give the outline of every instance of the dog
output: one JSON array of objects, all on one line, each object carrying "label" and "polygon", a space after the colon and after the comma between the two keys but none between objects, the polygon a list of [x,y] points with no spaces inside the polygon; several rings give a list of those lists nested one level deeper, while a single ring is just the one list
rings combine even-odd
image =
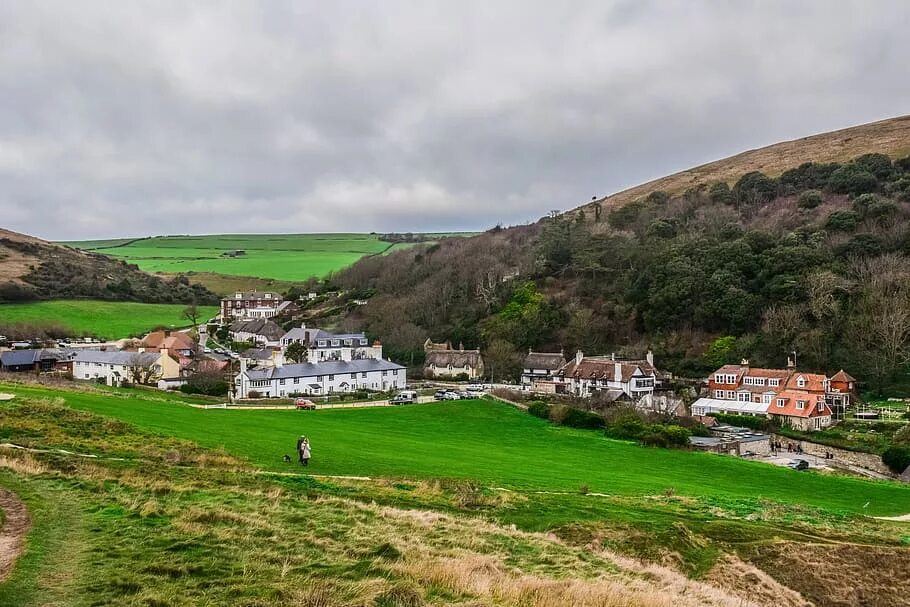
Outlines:
[{"label": "dog", "polygon": [[285,463],[289,463],[291,462],[291,458],[289,455],[285,454],[283,457],[284,464]]}]

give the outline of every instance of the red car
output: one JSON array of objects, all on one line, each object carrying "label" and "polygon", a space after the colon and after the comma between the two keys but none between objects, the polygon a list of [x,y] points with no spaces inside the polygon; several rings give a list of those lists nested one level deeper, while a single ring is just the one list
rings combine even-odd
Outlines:
[{"label": "red car", "polygon": [[294,402],[296,410],[315,410],[317,406],[313,402],[307,399],[301,398],[297,398]]}]

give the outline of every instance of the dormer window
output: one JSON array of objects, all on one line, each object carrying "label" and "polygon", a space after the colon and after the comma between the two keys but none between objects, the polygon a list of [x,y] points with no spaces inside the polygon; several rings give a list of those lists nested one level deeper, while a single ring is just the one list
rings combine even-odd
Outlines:
[{"label": "dormer window", "polygon": [[318,346],[320,347],[324,347],[327,345],[327,341],[323,340],[319,340],[318,342]]},{"label": "dormer window", "polygon": [[776,378],[769,378],[768,383],[769,387],[778,387],[780,384],[780,380]]},{"label": "dormer window", "polygon": [[823,412],[824,410],[824,403],[820,402],[818,404],[818,410],[819,412]]},{"label": "dormer window", "polygon": [[804,388],[806,386],[806,382],[804,378],[801,376],[797,378],[796,386],[800,388]]},{"label": "dormer window", "polygon": [[359,343],[361,344],[359,345],[367,345],[367,339],[360,339]]},{"label": "dormer window", "polygon": [[796,407],[797,409],[802,410],[805,408],[806,401],[801,400],[797,400]]},{"label": "dormer window", "polygon": [[776,404],[777,402],[777,407],[782,408],[785,406],[785,399],[777,399]]},{"label": "dormer window", "polygon": [[340,340],[335,339],[337,340],[332,340],[332,346],[339,346],[340,344]]},{"label": "dormer window", "polygon": [[271,299],[272,295],[271,293],[265,293],[264,295],[265,299]]}]

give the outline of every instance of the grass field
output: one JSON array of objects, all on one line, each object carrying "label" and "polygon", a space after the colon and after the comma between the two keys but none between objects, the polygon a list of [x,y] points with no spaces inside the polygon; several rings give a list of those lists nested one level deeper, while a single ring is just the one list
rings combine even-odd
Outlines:
[{"label": "grass field", "polygon": [[[0,484],[18,494],[30,511],[34,525],[12,576],[0,582],[0,607],[78,606],[91,605],[302,607],[422,607],[439,606],[562,607],[569,604],[608,607],[805,607],[795,590],[819,606],[839,597],[861,595],[867,607],[891,607],[908,596],[910,525],[873,519],[863,513],[899,511],[908,506],[908,490],[898,485],[797,473],[719,456],[641,448],[588,432],[555,427],[527,414],[490,401],[315,412],[199,410],[187,407],[183,395],[86,385],[49,387],[6,381],[0,391],[16,393],[15,400],[0,403],[0,439],[37,450],[0,449]],[[311,470],[280,461],[301,431],[313,438],[314,458]],[[320,476],[328,474],[370,475],[370,480]],[[580,482],[590,483],[591,494],[578,491]],[[873,561],[878,575],[865,575]]]},{"label": "grass field", "polygon": [[[630,443],[605,439],[599,433],[558,427],[490,400],[375,409],[329,410],[316,412],[199,410],[180,405],[178,396],[171,404],[74,393],[65,396],[69,406],[122,419],[146,430],[193,441],[210,448],[222,448],[267,470],[287,470],[280,457],[292,452],[298,433],[310,436],[314,448],[313,474],[472,479],[491,485],[522,489],[576,491],[584,484],[593,492],[621,495],[657,495],[670,491],[682,495],[746,499],[766,499],[847,512],[889,515],[910,513],[910,487],[793,471],[764,464],[708,454],[644,448]],[[5,391],[51,396],[52,392],[34,388],[2,387]]]},{"label": "grass field", "polygon": [[[62,243],[73,247],[90,249],[100,253],[122,258],[149,272],[172,273],[195,272],[301,282],[313,277],[323,277],[332,272],[348,266],[364,256],[381,254],[410,245],[385,242],[371,234],[303,234],[277,235],[237,235],[165,236],[135,240],[121,239]],[[243,250],[245,254],[235,257],[223,256],[224,252]]]},{"label": "grass field", "polygon": [[[101,338],[114,339],[140,335],[157,326],[184,327],[188,322],[180,317],[186,306],[179,304],[151,304],[131,302],[114,302],[87,300],[58,300],[52,301],[17,304],[0,304],[0,324],[15,323],[50,324],[67,326],[76,335],[94,335]],[[200,306],[201,317],[206,319],[217,313],[217,306]]]}]

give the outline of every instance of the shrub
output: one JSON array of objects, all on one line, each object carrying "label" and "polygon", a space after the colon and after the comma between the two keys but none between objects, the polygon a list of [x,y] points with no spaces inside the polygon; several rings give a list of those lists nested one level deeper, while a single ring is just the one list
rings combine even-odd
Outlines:
[{"label": "shrub", "polygon": [[892,176],[894,171],[891,160],[887,155],[875,153],[866,154],[854,159],[853,164],[862,169],[870,173],[880,180],[889,180]]},{"label": "shrub", "polygon": [[811,209],[817,207],[823,203],[823,197],[820,191],[816,190],[808,190],[801,193],[798,199],[798,206],[801,208]]},{"label": "shrub", "polygon": [[857,214],[853,211],[835,211],[829,215],[824,226],[827,228],[834,231],[850,231],[854,230],[857,224],[858,218]]},{"label": "shrub", "polygon": [[550,411],[551,407],[546,403],[538,400],[530,403],[528,407],[528,411],[530,414],[543,419],[550,419]]},{"label": "shrub", "polygon": [[645,233],[649,236],[660,238],[672,238],[676,236],[677,230],[675,223],[666,219],[656,219],[649,223]]},{"label": "shrub", "polygon": [[775,197],[777,192],[777,184],[775,180],[758,171],[754,171],[744,174],[735,185],[732,192],[736,203],[740,205],[757,204],[767,203]]},{"label": "shrub", "polygon": [[882,453],[881,459],[889,468],[893,473],[900,474],[910,466],[910,447],[904,446],[895,446],[890,447]]},{"label": "shrub", "polygon": [[728,184],[724,182],[717,182],[712,184],[709,190],[709,197],[711,201],[717,204],[725,204],[732,205],[734,201],[731,190]]},{"label": "shrub", "polygon": [[626,440],[639,440],[645,434],[647,427],[639,414],[631,411],[627,411],[609,420],[606,425],[605,431],[605,435],[611,438]]},{"label": "shrub", "polygon": [[587,429],[594,429],[603,428],[605,424],[603,417],[595,413],[570,407],[568,412],[563,419],[563,425],[576,428]]},{"label": "shrub", "polygon": [[838,254],[844,257],[855,256],[875,256],[880,255],[883,251],[884,244],[881,238],[874,234],[858,234],[853,237],[845,244],[837,249]]},{"label": "shrub", "polygon": [[262,397],[262,394],[258,391],[254,390],[250,390],[252,391],[249,391],[247,397],[250,399],[257,399]]},{"label": "shrub", "polygon": [[874,192],[878,186],[878,181],[875,176],[871,173],[854,164],[849,164],[841,167],[832,173],[828,181],[828,188],[835,193],[860,195],[861,194]]}]

